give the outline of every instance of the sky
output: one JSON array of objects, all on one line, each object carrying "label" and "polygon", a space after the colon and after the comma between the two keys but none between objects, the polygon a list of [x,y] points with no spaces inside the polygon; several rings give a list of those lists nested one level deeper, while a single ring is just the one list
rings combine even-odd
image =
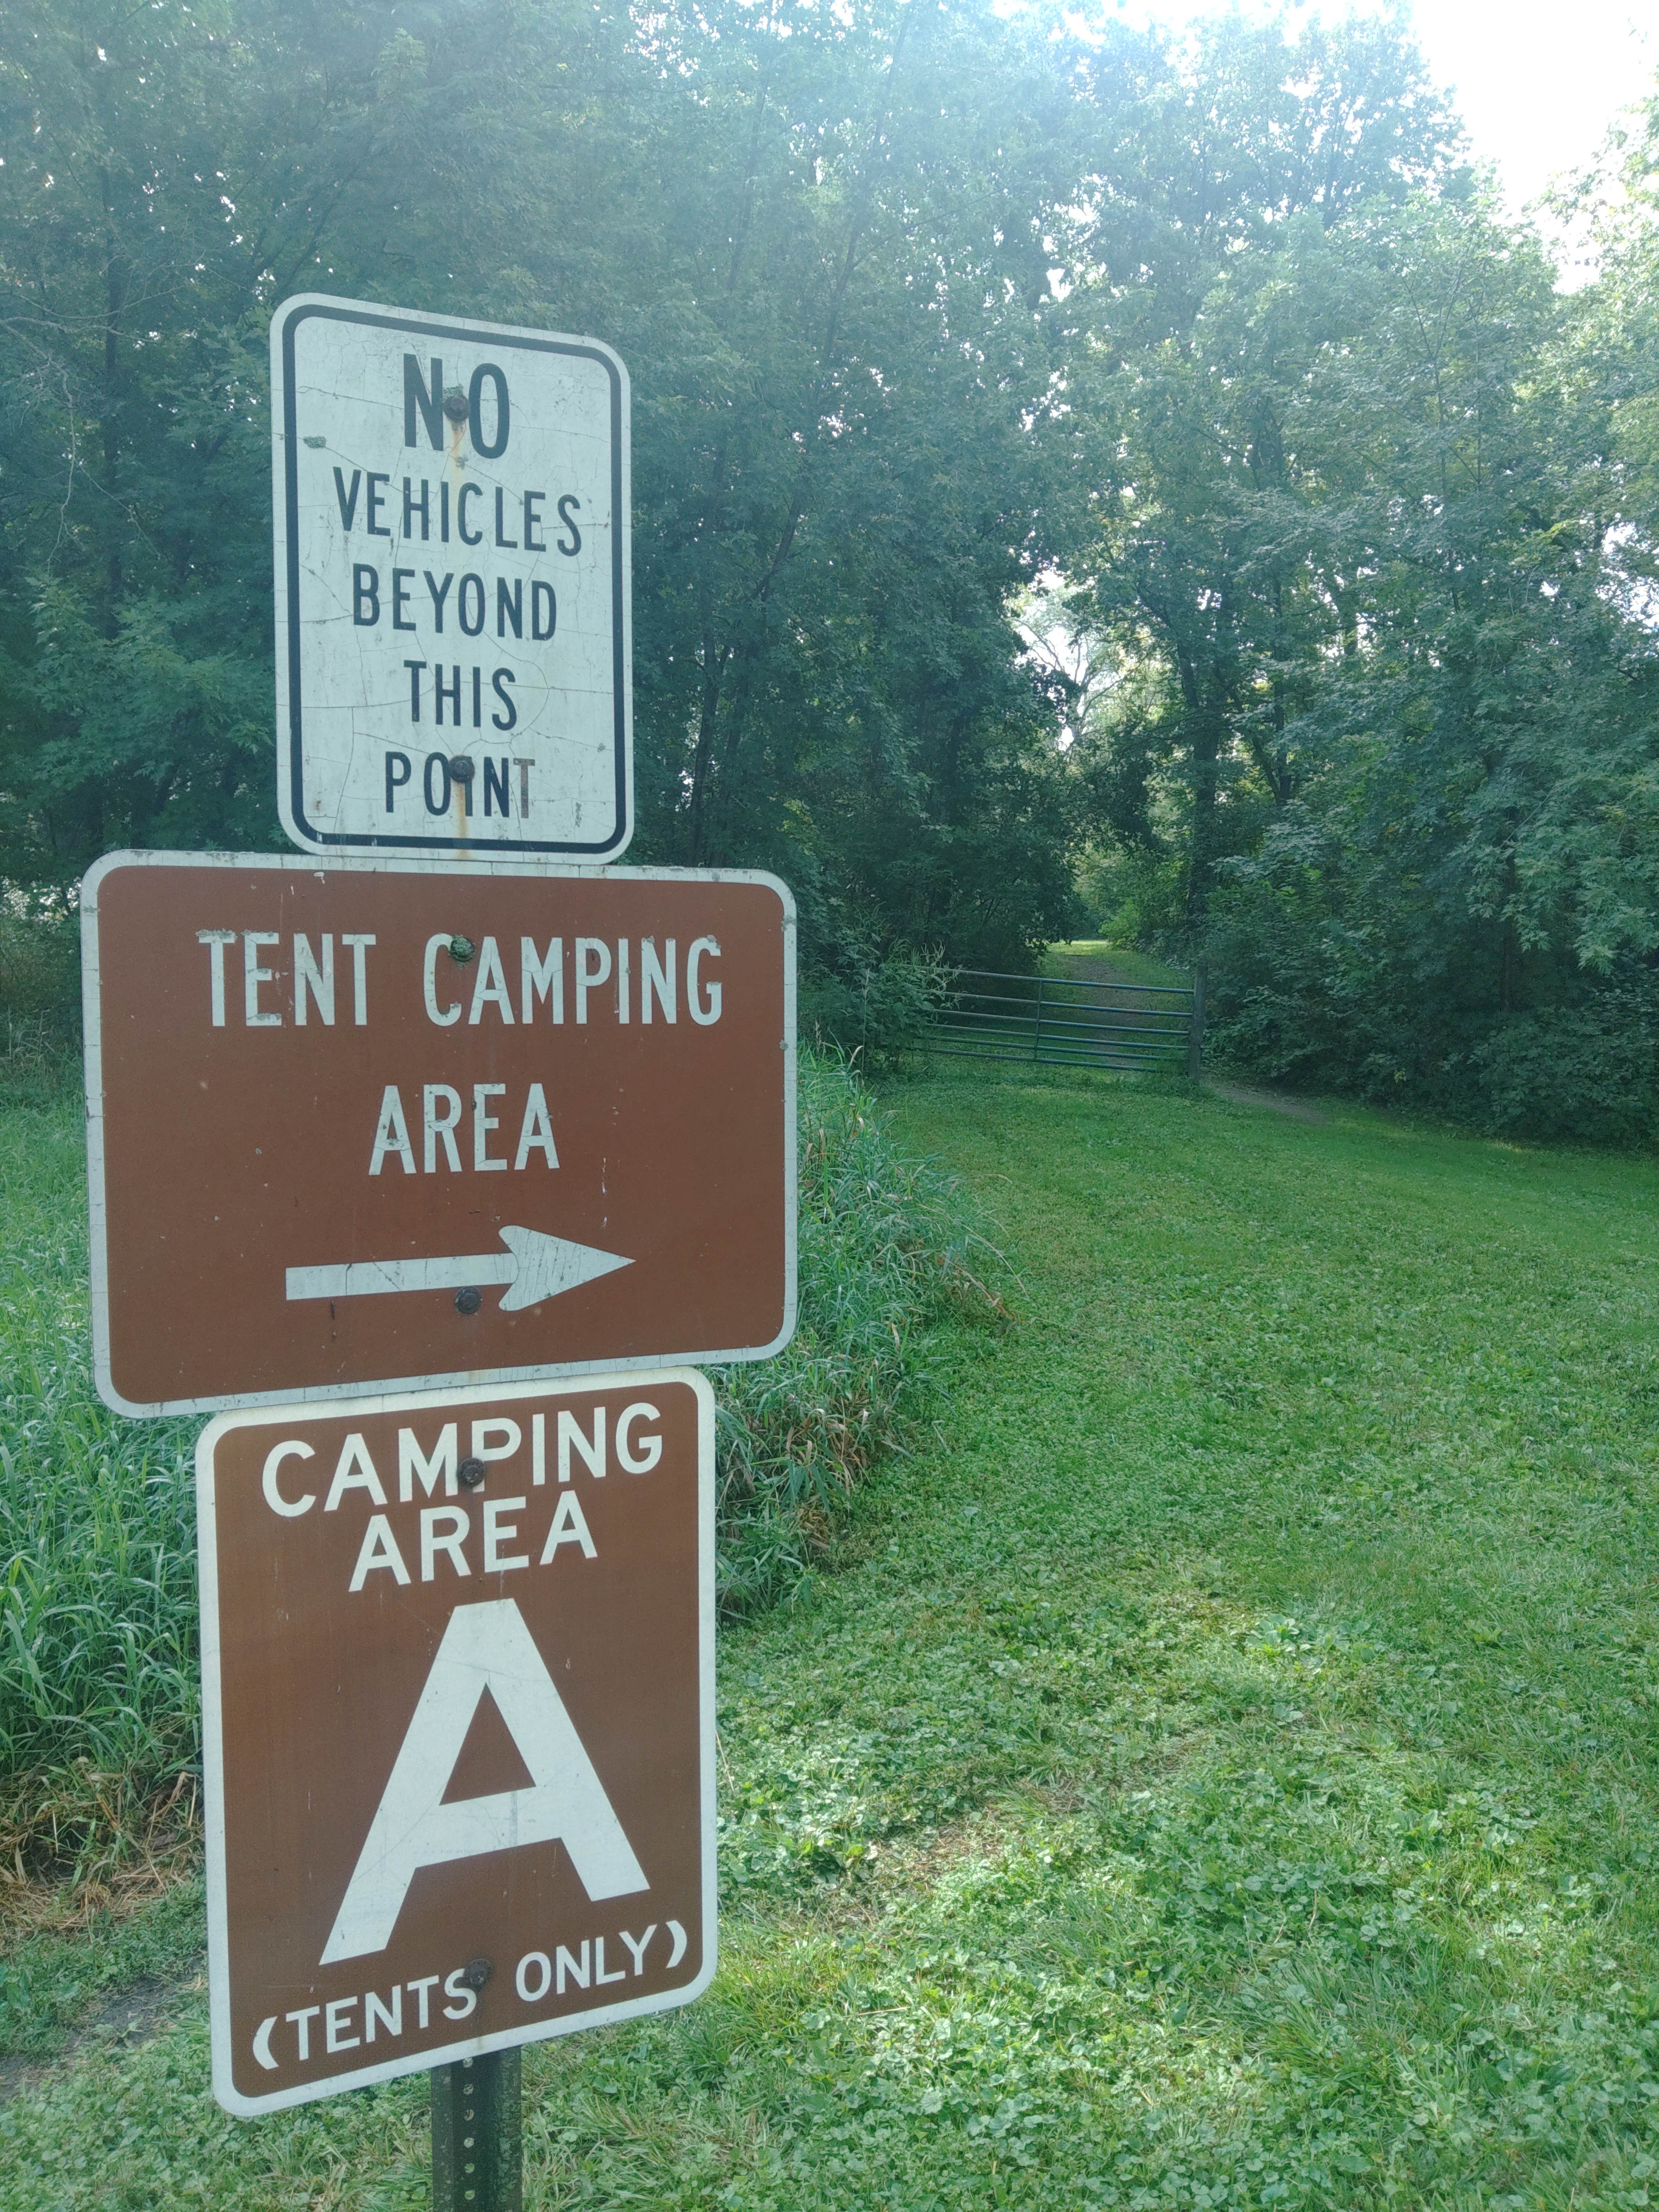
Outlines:
[{"label": "sky", "polygon": [[1477,155],[1497,161],[1509,201],[1516,210],[1540,195],[1554,173],[1582,167],[1594,157],[1620,109],[1650,91],[1659,59],[1659,20],[1648,30],[1641,18],[1655,13],[1623,0],[1577,0],[1546,6],[1534,0],[1418,0],[1413,12],[1416,33],[1434,76],[1451,87]]},{"label": "sky", "polygon": [[[1572,172],[1592,161],[1620,109],[1653,89],[1659,64],[1659,9],[1651,0],[1414,0],[1409,12],[1431,74],[1452,89],[1477,159],[1496,162],[1510,211],[1517,213],[1538,198],[1556,175]],[[1229,0],[1118,0],[1125,19],[1179,25],[1196,15],[1224,13]],[[1332,21],[1352,12],[1373,12],[1376,0],[1328,0],[1318,11]],[[1569,260],[1583,252],[1577,240],[1560,240]],[[1301,0],[1293,0],[1291,19],[1301,12]]]}]

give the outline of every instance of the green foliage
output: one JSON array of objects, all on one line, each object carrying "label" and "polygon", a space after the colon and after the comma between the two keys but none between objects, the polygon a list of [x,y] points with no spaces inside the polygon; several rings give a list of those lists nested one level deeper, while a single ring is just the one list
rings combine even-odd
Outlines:
[{"label": "green foliage", "polygon": [[[61,890],[110,845],[272,842],[266,327],[274,304],[303,286],[605,335],[629,362],[633,389],[639,859],[775,867],[797,891],[809,1007],[825,1036],[871,1053],[903,1043],[926,961],[1028,971],[1046,943],[1092,927],[1189,962],[1206,948],[1229,1048],[1269,1073],[1276,1027],[1318,1045],[1322,1079],[1556,1127],[1560,1088],[1521,1098],[1549,1060],[1505,1024],[1587,1037],[1596,982],[1659,959],[1658,370],[1656,105],[1627,133],[1597,283],[1564,299],[1536,235],[1504,220],[1460,159],[1456,123],[1398,22],[1209,24],[1178,41],[1011,14],[981,1],[611,14],[560,0],[371,0],[353,9],[247,0],[65,13],[53,0],[17,0],[0,21],[0,264],[14,301],[0,343],[0,879]],[[1313,823],[1327,842],[1310,927],[1319,974],[1237,886]],[[1033,649],[1037,605],[1063,615],[1082,656]]]},{"label": "green foliage", "polygon": [[80,988],[79,936],[76,925],[21,916],[0,910],[0,1013],[15,1023],[39,1021],[58,1028],[74,1029],[78,1020]]},{"label": "green foliage", "polygon": [[79,1048],[81,1030],[79,933],[74,922],[10,912],[0,904],[0,1094],[56,1087]]},{"label": "green foliage", "polygon": [[[744,2212],[1224,2206],[1235,2212],[1626,2212],[1659,2181],[1659,1814],[1650,1759],[1659,1635],[1652,1576],[1659,1217],[1651,1164],[1433,1135],[1351,1109],[1318,1124],[1079,1075],[981,1073],[893,1091],[896,1136],[992,1194],[1026,1280],[1019,1327],[994,1334],[958,1310],[928,1332],[940,1437],[879,1473],[854,1502],[863,1563],[821,1583],[814,1603],[724,1628],[720,1666],[723,1964],[711,1992],[684,2012],[533,2047],[526,2055],[528,2201]],[[75,2066],[0,2109],[0,2205],[7,2212],[139,2212],[189,2184],[216,2208],[410,2207],[426,2201],[423,2085],[417,2079],[248,2124],[210,2106],[204,1999],[193,1994],[154,2045]]]},{"label": "green foliage", "polygon": [[799,890],[808,959],[837,972],[845,909],[877,946],[946,945],[963,957],[1037,944],[1067,913],[1066,816],[1050,712],[1021,672],[1005,602],[1053,550],[1040,515],[1051,466],[1032,430],[1051,376],[1042,212],[1071,187],[1063,93],[1039,41],[980,6],[609,15],[561,0],[270,8],[258,0],[65,14],[52,0],[19,0],[0,22],[0,261],[16,305],[0,342],[0,879],[63,885],[112,844],[263,846],[273,842],[266,323],[283,296],[308,288],[602,334],[629,362],[633,386],[639,858],[777,866]]},{"label": "green foliage", "polygon": [[1479,1044],[1470,1054],[1488,1127],[1547,1139],[1618,1144],[1650,1144],[1659,1138],[1659,980],[1644,972],[1617,987],[1597,991],[1583,1006],[1550,1008],[1507,1020]]},{"label": "green foliage", "polygon": [[799,1317],[793,1341],[773,1361],[716,1370],[720,1392],[720,1603],[728,1613],[744,1613],[804,1592],[832,1534],[845,1520],[851,1493],[877,1461],[909,1433],[930,1393],[921,1352],[922,1331],[951,1308],[1000,1318],[1001,1301],[980,1281],[974,1248],[995,1261],[955,1184],[927,1163],[906,1158],[896,1146],[870,1093],[845,1065],[806,1060],[801,1079],[799,1175]]},{"label": "green foliage", "polygon": [[[1352,417],[1330,408],[1324,387],[1357,320],[1344,242],[1370,222],[1391,247],[1411,226],[1410,195],[1444,183],[1454,125],[1413,50],[1389,25],[1358,21],[1287,39],[1279,24],[1249,31],[1237,21],[1198,32],[1128,140],[1103,122],[1099,176],[1081,195],[1079,319],[1095,340],[1085,368],[1095,493],[1091,537],[1072,618],[1118,657],[1123,680],[1105,690],[1084,747],[1094,821],[1119,847],[1151,850],[1175,828],[1182,849],[1185,933],[1200,930],[1217,860],[1252,844],[1263,813],[1293,794],[1310,765],[1304,718],[1329,639],[1352,626],[1349,548],[1314,505],[1353,501]],[[1160,810],[1146,788],[1162,767],[1166,787]]]},{"label": "green foliage", "polygon": [[[1139,343],[1124,342],[1108,379],[1097,581],[1071,605],[1103,667],[1078,758],[1092,837],[1085,883],[1104,927],[1207,960],[1216,1048],[1255,1072],[1434,1107],[1494,1127],[1626,1139],[1647,1135],[1659,1110],[1644,1019],[1627,1028],[1659,951],[1659,667],[1651,592],[1656,482],[1648,465],[1652,362],[1654,121],[1627,152],[1624,211],[1610,224],[1602,283],[1565,300],[1534,234],[1507,224],[1434,139],[1443,120],[1411,92],[1409,58],[1381,41],[1370,125],[1384,136],[1411,110],[1420,134],[1416,179],[1372,171],[1338,210],[1299,201],[1295,146],[1268,151],[1275,216],[1264,222],[1244,125],[1227,139],[1239,167],[1215,179],[1214,228],[1185,262],[1149,263],[1146,292],[1162,309]],[[1190,64],[1206,91],[1276,58],[1221,33]],[[1319,64],[1352,83],[1361,49],[1328,46]],[[1126,319],[1115,290],[1098,307],[1114,330]]]},{"label": "green foliage", "polygon": [[916,1048],[924,1039],[928,1014],[939,1005],[948,985],[949,971],[939,958],[899,949],[880,953],[868,942],[848,946],[836,969],[820,969],[802,980],[798,1000],[800,1030],[825,1048],[857,1056],[866,1068]]},{"label": "green foliage", "polygon": [[1659,989],[1650,969],[1626,955],[1604,979],[1586,974],[1559,951],[1516,962],[1510,983],[1532,1003],[1502,1010],[1504,943],[1445,924],[1437,944],[1424,915],[1404,912],[1388,884],[1359,872],[1306,810],[1292,809],[1265,843],[1262,860],[1236,871],[1212,904],[1208,938],[1212,991],[1206,1048],[1214,1058],[1305,1089],[1343,1091],[1384,1103],[1418,1104],[1491,1131],[1586,1143],[1647,1144],[1659,1134]]},{"label": "green foliage", "polygon": [[1178,848],[1125,848],[1108,844],[1086,850],[1079,866],[1079,892],[1085,911],[1104,940],[1128,947],[1176,948],[1183,941],[1188,870]]}]

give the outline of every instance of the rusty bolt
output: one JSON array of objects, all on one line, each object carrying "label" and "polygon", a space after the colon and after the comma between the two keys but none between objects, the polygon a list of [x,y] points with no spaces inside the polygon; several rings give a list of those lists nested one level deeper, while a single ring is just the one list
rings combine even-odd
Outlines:
[{"label": "rusty bolt", "polygon": [[482,1304],[482,1293],[477,1288],[468,1286],[457,1291],[454,1301],[455,1310],[464,1316],[472,1316],[479,1310]]},{"label": "rusty bolt", "polygon": [[463,754],[458,754],[449,759],[447,764],[449,774],[453,781],[465,784],[471,784],[476,771],[475,763],[471,757]]},{"label": "rusty bolt", "polygon": [[452,422],[459,423],[467,421],[470,410],[467,392],[460,386],[452,386],[447,389],[443,402],[443,412]]},{"label": "rusty bolt", "polygon": [[477,949],[474,942],[463,934],[457,933],[450,939],[447,949],[453,960],[459,965],[465,965],[473,958]]},{"label": "rusty bolt", "polygon": [[493,1963],[487,1958],[480,1956],[469,1960],[461,1972],[461,1978],[466,1986],[475,1990],[481,1990],[491,1978],[493,1972]]},{"label": "rusty bolt", "polygon": [[457,1472],[457,1479],[461,1486],[470,1489],[476,1488],[483,1483],[486,1472],[485,1462],[477,1457],[468,1457],[460,1463]]}]

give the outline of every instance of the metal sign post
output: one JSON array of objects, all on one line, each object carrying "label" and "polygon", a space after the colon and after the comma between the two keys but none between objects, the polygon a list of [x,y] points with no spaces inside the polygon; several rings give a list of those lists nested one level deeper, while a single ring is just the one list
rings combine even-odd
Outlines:
[{"label": "metal sign post", "polygon": [[116,853],[82,885],[94,1377],[104,1401],[129,1416],[216,1412],[197,1448],[213,2090],[228,2112],[261,2114],[420,2069],[430,2071],[435,2212],[521,2212],[521,2045],[690,2002],[714,1972],[713,1395],[689,1363],[764,1358],[795,1326],[794,907],[783,885],[758,873],[614,869],[633,831],[628,377],[597,341],[309,295],[284,302],[272,321],[278,812],[301,856]]},{"label": "metal sign post", "polygon": [[433,2212],[523,2212],[521,2052],[518,2047],[434,2069],[430,2075],[433,2161]]}]

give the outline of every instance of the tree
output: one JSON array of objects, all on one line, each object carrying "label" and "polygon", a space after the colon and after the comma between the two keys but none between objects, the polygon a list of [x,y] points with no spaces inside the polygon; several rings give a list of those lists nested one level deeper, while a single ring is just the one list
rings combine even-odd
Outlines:
[{"label": "tree", "polygon": [[1258,810],[1239,804],[1251,788],[1282,808],[1307,774],[1304,677],[1334,623],[1353,641],[1352,586],[1322,535],[1323,514],[1346,472],[1340,431],[1305,404],[1306,383],[1349,309],[1342,244],[1362,209],[1392,206],[1445,170],[1454,131],[1413,51],[1390,24],[1312,27],[1297,40],[1231,22],[1206,30],[1099,149],[1073,251],[1080,337],[1075,404],[1096,427],[1087,455],[1095,488],[1093,542],[1085,549],[1097,620],[1135,657],[1156,657],[1169,681],[1161,732],[1186,791],[1185,934],[1200,933],[1218,860],[1259,833]]},{"label": "tree", "polygon": [[844,923],[862,946],[910,939],[1015,957],[1064,921],[1071,896],[1051,715],[1021,671],[1006,602],[1046,556],[1041,399],[1051,377],[1045,223],[1069,190],[1066,95],[1043,52],[979,6],[820,9],[805,0],[618,18],[550,0],[293,9],[259,0],[131,11],[24,2],[2,33],[7,143],[0,225],[7,304],[0,349],[11,413],[0,425],[0,690],[9,878],[64,883],[112,842],[265,842],[271,835],[265,321],[276,299],[306,287],[604,334],[629,361],[635,397],[635,620],[641,855],[771,863],[801,878],[810,928],[828,946]]},{"label": "tree", "polygon": [[[1615,1097],[1616,1035],[1659,1020],[1652,964],[1659,946],[1659,696],[1650,633],[1634,620],[1616,575],[1642,531],[1623,501],[1630,474],[1619,458],[1619,384],[1594,356],[1607,347],[1606,302],[1569,307],[1534,237],[1509,229],[1473,195],[1453,191],[1361,225],[1352,243],[1365,305],[1313,386],[1333,419],[1371,426],[1352,442],[1362,474],[1327,526],[1357,585],[1352,646],[1328,659],[1308,715],[1322,767],[1221,893],[1211,941],[1218,956],[1221,1008],[1255,1060],[1453,1108],[1582,1133],[1593,1092]],[[1632,1133],[1650,1109],[1624,1102],[1601,1114],[1606,1133]]]}]

